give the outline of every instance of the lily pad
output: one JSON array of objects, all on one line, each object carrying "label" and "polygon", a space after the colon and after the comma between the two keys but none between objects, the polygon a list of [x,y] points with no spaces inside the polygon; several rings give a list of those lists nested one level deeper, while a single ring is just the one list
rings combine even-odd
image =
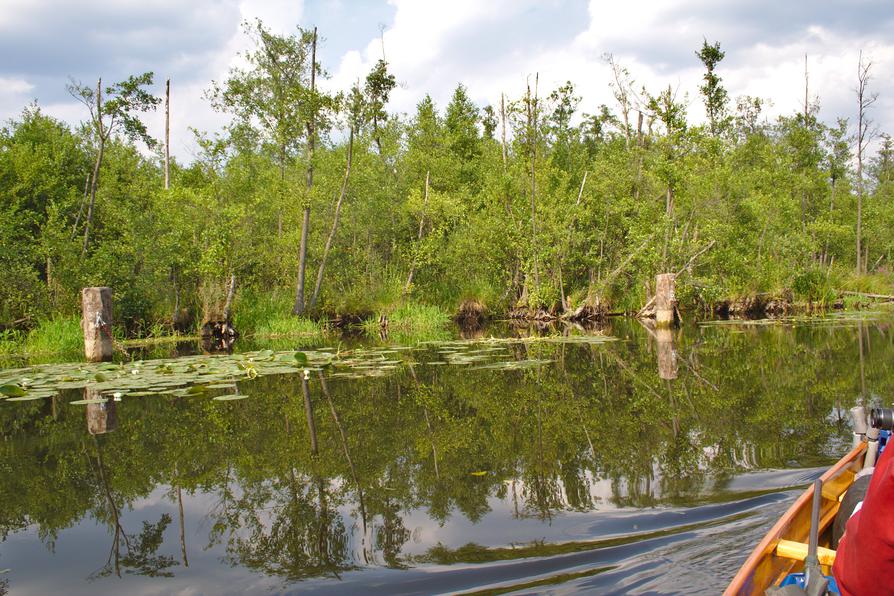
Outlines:
[{"label": "lily pad", "polygon": [[7,397],[12,397],[12,398],[24,396],[26,392],[23,388],[17,385],[9,384],[0,386],[0,394],[1,394]]},{"label": "lily pad", "polygon": [[108,399],[102,398],[98,398],[96,399],[85,399],[69,402],[70,405],[78,405],[97,404],[106,403]]},{"label": "lily pad", "polygon": [[215,401],[228,401],[244,399],[248,397],[248,395],[242,394],[229,394],[227,395],[222,395],[211,398]]}]

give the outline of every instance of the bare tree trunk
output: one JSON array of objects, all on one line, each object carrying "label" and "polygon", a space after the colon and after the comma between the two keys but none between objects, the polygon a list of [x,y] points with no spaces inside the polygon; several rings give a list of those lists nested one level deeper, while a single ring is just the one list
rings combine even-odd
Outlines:
[{"label": "bare tree trunk", "polygon": [[863,253],[862,246],[862,204],[864,196],[863,163],[863,156],[872,133],[869,129],[870,123],[866,115],[867,109],[875,102],[878,97],[876,93],[866,93],[872,65],[872,60],[864,60],[861,49],[859,56],[857,97],[858,102],[857,155],[857,174],[856,178],[857,188],[856,258],[856,270],[858,274],[865,271],[865,264],[862,258]]},{"label": "bare tree trunk", "polygon": [[223,310],[223,319],[228,325],[231,317],[232,303],[234,299],[236,287],[236,278],[235,274],[231,274],[229,286]]},{"label": "bare tree trunk", "polygon": [[91,174],[89,171],[85,178],[85,182],[82,201],[77,215],[71,231],[70,240],[74,240],[77,233],[77,228],[86,205],[88,201],[90,189]]},{"label": "bare tree trunk", "polygon": [[624,125],[625,147],[629,147],[631,140],[631,129],[629,121],[629,117],[630,105],[627,90],[627,80],[623,69],[614,60],[613,55],[608,55],[608,62],[613,71],[614,83],[616,88],[615,92],[615,96],[621,105],[622,116]]},{"label": "bare tree trunk", "polygon": [[[279,197],[282,204],[285,191],[285,181],[286,159],[286,149],[284,144],[281,144],[279,148],[279,160],[280,180]],[[277,209],[277,238],[281,238],[283,231],[283,221],[282,208]]]},{"label": "bare tree trunk", "polygon": [[169,190],[170,186],[170,172],[169,168],[170,158],[170,79],[166,79],[165,104],[165,146],[164,169],[164,186],[165,190]]},{"label": "bare tree trunk", "polygon": [[[315,112],[316,108],[314,104],[307,126],[307,156],[308,162],[306,180],[306,203],[304,207],[299,252],[299,269],[295,303],[293,307],[293,314],[300,315],[304,313],[305,309],[304,291],[306,270],[308,236],[310,223],[310,208],[311,192],[313,184],[313,165],[315,138]],[[316,44],[317,40],[317,30],[315,26],[313,35],[310,85],[311,101],[315,103]]]},{"label": "bare tree trunk", "polygon": [[333,239],[336,233],[338,225],[341,206],[345,197],[352,165],[352,158],[354,131],[352,126],[349,135],[346,168],[339,196],[335,206],[333,223],[325,245],[318,271],[314,290],[309,305],[311,311],[315,308],[321,288],[326,263]]},{"label": "bare tree trunk", "polygon": [[500,117],[501,115],[501,141],[502,159],[504,172],[507,166],[507,156],[506,133],[506,125],[505,102],[504,94],[501,92]]},{"label": "bare tree trunk", "polygon": [[806,52],[804,58],[805,62],[804,73],[805,82],[804,103],[804,118],[805,126],[807,125],[809,113],[809,76],[807,58]]},{"label": "bare tree trunk", "polygon": [[172,265],[170,278],[172,283],[172,287],[174,291],[174,305],[172,315],[172,326],[177,330],[180,314],[180,289],[176,265]]},{"label": "bare tree trunk", "polygon": [[636,171],[634,183],[634,198],[635,202],[638,202],[640,197],[640,190],[642,185],[643,145],[643,125],[644,117],[643,112],[638,110],[636,145]]},{"label": "bare tree trunk", "polygon": [[[804,77],[805,81],[804,96],[804,110],[803,114],[805,131],[809,129],[809,81],[807,59],[807,55],[805,52],[804,61]],[[807,194],[806,189],[802,189],[801,194],[800,205],[801,215],[802,233],[806,233],[807,226],[806,225]]]},{"label": "bare tree trunk", "polygon": [[564,289],[564,284],[562,270],[562,262],[561,258],[557,258],[557,267],[558,283],[560,291],[561,308],[563,312],[568,309],[568,305]]},{"label": "bare tree trunk", "polygon": [[674,208],[674,197],[672,188],[669,184],[666,190],[666,215],[668,220],[665,224],[665,234],[662,257],[664,267],[667,268],[668,264],[668,255],[671,230],[673,226]]},{"label": "bare tree trunk", "polygon": [[105,134],[102,123],[101,81],[101,77],[97,83],[96,106],[96,116],[95,125],[97,132],[97,139],[98,143],[97,154],[91,181],[90,199],[88,206],[82,251],[82,256],[85,255],[89,244],[89,237],[92,221],[99,176],[100,169],[104,154]]},{"label": "bare tree trunk", "polygon": [[529,138],[531,153],[531,164],[530,168],[531,176],[531,189],[530,204],[531,202],[532,247],[534,267],[534,282],[535,288],[539,288],[540,284],[538,261],[538,254],[536,241],[537,237],[536,200],[536,175],[535,171],[536,159],[536,136],[537,116],[536,112],[537,90],[539,79],[539,73],[535,75],[535,89],[533,99],[528,86],[528,116]]},{"label": "bare tree trunk", "polygon": [[[430,171],[426,171],[425,186],[422,210],[420,217],[417,238],[417,244],[421,242],[424,229],[424,221],[429,192]],[[414,255],[406,283],[404,288],[403,295],[406,296],[410,289],[414,275],[416,263],[416,257]]]}]

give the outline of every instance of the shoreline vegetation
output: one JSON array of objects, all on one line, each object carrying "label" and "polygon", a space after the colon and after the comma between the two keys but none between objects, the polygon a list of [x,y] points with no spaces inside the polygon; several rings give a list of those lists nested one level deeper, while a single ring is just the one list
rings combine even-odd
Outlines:
[{"label": "shoreline vegetation", "polygon": [[[565,313],[540,312],[531,317],[512,317],[511,313],[495,316],[481,309],[470,320],[468,312],[449,313],[437,307],[415,304],[405,304],[389,312],[362,317],[358,315],[341,315],[329,320],[315,320],[283,314],[282,299],[274,296],[254,296],[252,304],[260,307],[245,310],[236,320],[247,330],[238,337],[258,348],[291,349],[337,341],[348,334],[388,343],[413,345],[421,342],[453,339],[456,329],[462,335],[474,336],[491,324],[538,325],[546,332],[554,325],[576,325],[582,329],[598,328],[608,316],[636,317],[636,312],[606,313],[588,320],[574,320]],[[694,310],[692,305],[682,308],[682,317],[688,321],[771,319],[798,315],[821,316],[838,311],[854,311],[894,304],[894,296],[847,290],[832,301],[795,301],[791,291],[745,296],[719,302],[701,310]],[[0,363],[21,360],[37,362],[85,361],[80,319],[76,315],[42,321],[28,332],[0,332]],[[123,328],[115,327],[117,349],[123,354],[137,349],[152,354],[152,349],[160,349],[158,356],[166,357],[165,347],[188,343],[200,344],[204,339],[198,328],[187,334],[165,328],[154,328],[145,337],[125,338]]]},{"label": "shoreline vegetation", "polygon": [[[196,133],[197,153],[191,164],[169,158],[170,139],[151,139],[142,120],[164,102],[151,71],[117,82],[71,83],[67,90],[84,104],[84,122],[75,128],[44,114],[36,101],[0,130],[0,328],[0,354],[80,354],[79,293],[84,286],[109,286],[114,292],[115,333],[120,346],[147,347],[213,332],[284,345],[316,342],[347,326],[371,337],[443,336],[452,320],[469,329],[489,320],[596,322],[608,316],[638,313],[649,303],[659,273],[677,272],[676,299],[686,319],[715,316],[749,317],[859,307],[894,296],[894,143],[885,133],[871,139],[871,61],[860,53],[854,114],[824,114],[816,98],[773,120],[765,112],[771,98],[729,97],[723,85],[721,45],[705,41],[691,59],[704,68],[703,85],[684,96],[670,88],[646,89],[611,54],[605,54],[613,105],[589,105],[578,96],[573,82],[542,90],[536,72],[517,91],[485,101],[461,83],[443,108],[426,95],[411,114],[389,112],[389,98],[400,77],[383,58],[349,90],[322,91],[316,28],[279,36],[257,21],[243,24],[254,45],[224,80],[209,82],[205,98],[231,121],[219,134]],[[687,114],[696,100],[705,105],[703,122]],[[163,85],[176,100],[177,82]]]}]

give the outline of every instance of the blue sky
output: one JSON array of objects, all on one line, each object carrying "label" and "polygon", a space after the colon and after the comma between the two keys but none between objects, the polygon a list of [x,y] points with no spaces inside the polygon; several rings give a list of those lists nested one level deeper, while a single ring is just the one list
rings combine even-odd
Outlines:
[{"label": "blue sky", "polygon": [[[190,160],[196,148],[188,127],[214,131],[226,124],[227,116],[215,113],[202,96],[212,80],[222,79],[248,45],[239,25],[243,20],[259,18],[279,33],[316,25],[321,36],[320,60],[331,76],[324,84],[333,89],[346,89],[365,74],[384,51],[399,84],[389,106],[390,111],[411,112],[424,93],[430,93],[442,108],[457,84],[463,82],[478,105],[498,102],[501,91],[514,98],[522,93],[528,76],[539,72],[541,90],[546,92],[570,79],[584,99],[580,110],[594,112],[602,102],[612,106],[611,74],[602,56],[608,53],[629,70],[638,85],[654,93],[670,85],[688,99],[691,118],[697,121],[704,117],[698,93],[702,68],[694,53],[704,39],[720,41],[727,56],[718,69],[732,98],[746,94],[772,100],[767,117],[792,113],[804,103],[804,53],[808,55],[810,97],[820,102],[820,117],[831,123],[838,117],[854,118],[857,57],[860,49],[874,61],[870,89],[880,95],[870,114],[882,131],[894,132],[894,10],[888,0],[779,1],[633,0],[627,2],[591,0],[453,0],[449,1],[403,0],[104,0],[0,0],[0,119],[15,118],[26,104],[36,99],[46,112],[75,124],[86,115],[64,90],[69,77],[88,83],[101,76],[108,82],[145,70],[155,71],[160,93],[165,77],[172,77],[172,150],[181,160]],[[161,134],[162,114],[148,116],[151,132]]]}]

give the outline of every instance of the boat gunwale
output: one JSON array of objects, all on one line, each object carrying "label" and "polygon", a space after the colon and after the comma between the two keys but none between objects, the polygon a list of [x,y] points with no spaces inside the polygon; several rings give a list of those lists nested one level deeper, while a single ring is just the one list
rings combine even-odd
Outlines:
[{"label": "boat gunwale", "polygon": [[[754,586],[752,582],[758,566],[765,558],[775,556],[775,546],[778,542],[791,527],[791,522],[800,511],[811,504],[814,489],[812,483],[785,512],[753,550],[741,567],[724,592],[724,596],[757,593],[754,588],[763,588],[763,586]],[[866,443],[861,442],[819,477],[824,483],[837,476],[865,453]]]}]

